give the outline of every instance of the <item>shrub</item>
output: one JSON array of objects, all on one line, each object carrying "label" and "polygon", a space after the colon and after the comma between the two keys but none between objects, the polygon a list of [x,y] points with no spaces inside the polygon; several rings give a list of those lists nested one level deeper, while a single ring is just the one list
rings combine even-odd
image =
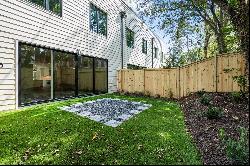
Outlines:
[{"label": "shrub", "polygon": [[231,95],[232,100],[236,102],[237,103],[239,103],[242,99],[242,93],[238,92],[232,92]]},{"label": "shrub", "polygon": [[200,102],[205,105],[210,105],[211,97],[210,98],[207,94],[203,94],[201,98]]},{"label": "shrub", "polygon": [[239,86],[242,93],[245,93],[246,92],[246,88],[248,85],[247,84],[247,80],[246,76],[242,75],[238,76],[233,76],[233,79],[236,83],[237,81],[238,86]]},{"label": "shrub", "polygon": [[220,131],[219,135],[222,140],[223,143],[226,147],[226,154],[229,159],[233,162],[233,165],[249,165],[249,145],[247,131],[245,128],[241,127],[239,128],[240,132],[240,136],[239,140],[235,140],[231,138],[225,136],[225,131],[222,129],[220,129]]},{"label": "shrub", "polygon": [[221,118],[222,114],[223,114],[223,110],[221,108],[215,107],[209,107],[208,111],[205,113],[207,114],[205,114],[208,119],[216,119]]},{"label": "shrub", "polygon": [[204,89],[203,89],[199,91],[197,91],[197,95],[200,97],[202,97],[205,93]]}]

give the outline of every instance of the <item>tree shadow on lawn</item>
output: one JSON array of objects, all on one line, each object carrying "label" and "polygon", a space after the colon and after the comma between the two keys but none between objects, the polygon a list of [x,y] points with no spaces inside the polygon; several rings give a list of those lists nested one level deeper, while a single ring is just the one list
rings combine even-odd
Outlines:
[{"label": "tree shadow on lawn", "polygon": [[81,99],[72,101],[55,103],[50,105],[45,106],[32,107],[25,110],[0,117],[0,132],[1,136],[0,145],[0,164],[137,164],[202,164],[201,159],[196,148],[192,142],[190,135],[186,133],[183,114],[176,103],[148,99],[110,95],[105,97],[119,98],[137,101],[143,101],[153,105],[150,109],[146,110],[126,121],[119,126],[114,128],[105,125],[70,113],[59,110],[57,106],[67,105],[81,101]]}]

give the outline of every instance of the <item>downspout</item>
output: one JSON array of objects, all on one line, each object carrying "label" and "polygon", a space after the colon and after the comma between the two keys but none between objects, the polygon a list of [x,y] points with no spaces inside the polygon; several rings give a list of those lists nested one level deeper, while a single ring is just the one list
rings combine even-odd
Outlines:
[{"label": "downspout", "polygon": [[123,66],[123,65],[124,61],[123,63],[124,55],[124,18],[126,18],[126,13],[123,11],[120,12],[121,22],[121,69],[125,68]]},{"label": "downspout", "polygon": [[152,69],[154,67],[153,65],[154,61],[153,63],[154,55],[154,38],[151,38],[152,50]]}]

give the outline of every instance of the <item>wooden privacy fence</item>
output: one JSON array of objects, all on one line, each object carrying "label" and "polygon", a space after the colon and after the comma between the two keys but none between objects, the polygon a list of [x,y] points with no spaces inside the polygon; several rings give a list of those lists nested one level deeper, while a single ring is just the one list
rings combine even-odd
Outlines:
[{"label": "wooden privacy fence", "polygon": [[245,68],[245,58],[240,54],[224,54],[226,55],[221,55],[208,59],[178,68],[164,69],[154,69],[132,70],[124,69],[118,71],[118,90],[132,93],[139,92],[153,96],[159,95],[162,97],[169,97],[178,98],[187,96],[191,93],[203,90],[209,92],[228,92],[239,91],[240,89],[237,83],[233,80],[233,76],[243,75]]}]

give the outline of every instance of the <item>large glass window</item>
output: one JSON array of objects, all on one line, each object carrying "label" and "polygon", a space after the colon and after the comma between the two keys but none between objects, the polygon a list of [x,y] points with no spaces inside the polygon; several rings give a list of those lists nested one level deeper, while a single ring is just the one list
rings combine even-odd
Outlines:
[{"label": "large glass window", "polygon": [[48,49],[41,48],[28,45],[22,44],[20,48],[21,48],[20,59],[20,72],[21,70],[20,77],[20,97],[21,103],[27,103],[40,101],[47,100],[51,98],[51,51]]},{"label": "large glass window", "polygon": [[61,16],[62,6],[61,0],[28,0],[31,1],[33,3],[34,3],[45,8],[45,9],[53,12],[56,13],[56,14]]},{"label": "large glass window", "polygon": [[78,83],[79,95],[82,95],[86,93],[93,92],[93,84],[94,86],[93,79],[93,58],[80,56],[78,62],[79,62],[78,77]]},{"label": "large glass window", "polygon": [[142,40],[142,52],[146,54],[147,54],[147,40],[143,39]]},{"label": "large glass window", "polygon": [[75,96],[75,69],[76,65],[75,60],[75,56],[76,55],[67,53],[54,51],[53,54],[54,54],[54,58],[55,78],[54,77],[55,83],[55,98],[57,98]]},{"label": "large glass window", "polygon": [[105,93],[108,91],[107,86],[107,73],[108,71],[107,60],[92,57],[80,56],[73,54],[49,49],[30,45],[28,44],[20,44],[19,75],[19,104],[23,105],[28,104],[33,104],[42,102],[47,101],[53,99],[60,100],[63,98],[67,98],[72,97],[78,95],[82,95],[94,92],[101,93]]},{"label": "large glass window", "polygon": [[135,35],[133,31],[130,29],[126,27],[126,34],[127,46],[131,48],[134,48],[134,35]]},{"label": "large glass window", "polygon": [[107,36],[107,14],[103,11],[92,4],[90,6],[90,30],[97,33]]},{"label": "large glass window", "polygon": [[107,86],[107,66],[108,68],[107,60],[101,59],[95,59],[95,91],[98,93],[106,93],[108,91]]}]

